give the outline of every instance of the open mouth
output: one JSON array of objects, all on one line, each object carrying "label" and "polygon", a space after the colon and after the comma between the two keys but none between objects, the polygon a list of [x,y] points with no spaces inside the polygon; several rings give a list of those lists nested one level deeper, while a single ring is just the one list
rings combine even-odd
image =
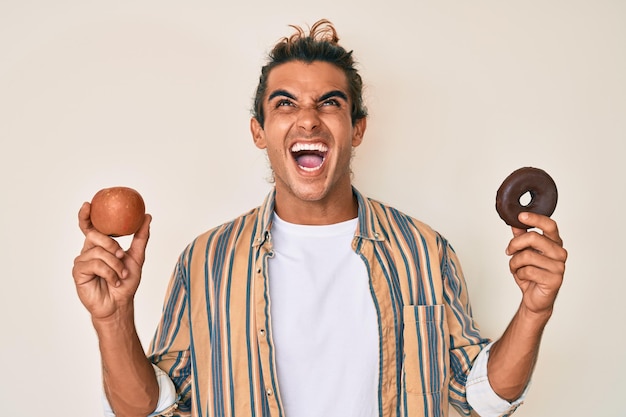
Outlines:
[{"label": "open mouth", "polygon": [[290,149],[291,153],[299,167],[305,171],[312,172],[320,169],[324,163],[326,155],[328,151],[328,147],[321,143],[296,143]]}]

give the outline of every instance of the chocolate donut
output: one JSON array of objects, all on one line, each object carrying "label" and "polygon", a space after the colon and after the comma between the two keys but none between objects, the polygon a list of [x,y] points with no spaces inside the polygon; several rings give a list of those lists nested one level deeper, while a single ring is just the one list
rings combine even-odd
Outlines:
[{"label": "chocolate donut", "polygon": [[[518,219],[518,215],[522,212],[532,212],[548,216],[552,215],[557,205],[558,194],[556,185],[553,179],[544,171],[540,169],[531,167],[523,167],[512,172],[503,182],[497,191],[496,200],[496,209],[499,215],[508,225],[522,229],[527,229],[531,227],[521,223]],[[520,199],[525,193],[529,193],[531,200],[527,205],[522,205]]]}]

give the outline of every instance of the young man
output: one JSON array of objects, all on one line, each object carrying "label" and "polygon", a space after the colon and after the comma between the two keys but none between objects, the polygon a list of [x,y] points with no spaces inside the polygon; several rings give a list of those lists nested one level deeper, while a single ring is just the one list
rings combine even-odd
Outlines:
[{"label": "young man", "polygon": [[82,253],[76,258],[73,273],[79,297],[92,316],[100,344],[107,401],[117,417],[154,415],[207,416],[447,416],[449,403],[465,414],[492,416],[511,414],[521,402],[537,355],[542,331],[550,316],[563,276],[567,256],[554,221],[542,215],[523,213],[523,222],[544,232],[515,229],[507,251],[511,255],[510,269],[523,294],[520,306],[503,336],[495,344],[481,337],[471,314],[465,282],[455,253],[444,238],[424,224],[388,206],[362,196],[351,184],[350,162],[353,149],[362,142],[366,128],[366,113],[361,96],[362,83],[350,53],[339,45],[335,29],[328,21],[319,21],[307,35],[301,29],[275,46],[260,78],[250,130],[256,146],[267,151],[276,185],[261,206],[198,237],[182,253],[170,282],[162,317],[146,358],[134,327],[133,297],[138,287],[149,233],[149,214],[125,253],[114,240],[95,231],[89,219],[90,204],[85,203],[79,213],[79,224],[86,237]]}]

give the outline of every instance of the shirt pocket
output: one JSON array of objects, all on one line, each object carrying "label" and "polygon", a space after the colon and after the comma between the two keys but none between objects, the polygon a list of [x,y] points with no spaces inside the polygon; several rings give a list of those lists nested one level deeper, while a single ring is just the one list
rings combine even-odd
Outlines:
[{"label": "shirt pocket", "polygon": [[449,375],[449,333],[445,316],[445,310],[444,305],[410,305],[403,307],[403,317],[404,321],[403,334],[403,390],[408,394],[418,394],[427,395],[439,394],[447,390]]}]

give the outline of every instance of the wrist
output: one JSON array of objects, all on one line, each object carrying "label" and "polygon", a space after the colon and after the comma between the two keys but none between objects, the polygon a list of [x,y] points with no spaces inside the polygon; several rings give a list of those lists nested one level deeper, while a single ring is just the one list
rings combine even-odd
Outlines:
[{"label": "wrist", "polygon": [[551,308],[539,311],[532,310],[527,307],[522,303],[518,310],[518,315],[520,320],[528,326],[539,328],[543,329],[551,317],[552,315],[553,309]]},{"label": "wrist", "polygon": [[112,333],[118,333],[122,332],[126,329],[134,329],[134,306],[132,302],[131,303],[120,305],[118,305],[113,314],[103,317],[96,317],[92,316],[92,323],[98,335],[103,335]]}]

